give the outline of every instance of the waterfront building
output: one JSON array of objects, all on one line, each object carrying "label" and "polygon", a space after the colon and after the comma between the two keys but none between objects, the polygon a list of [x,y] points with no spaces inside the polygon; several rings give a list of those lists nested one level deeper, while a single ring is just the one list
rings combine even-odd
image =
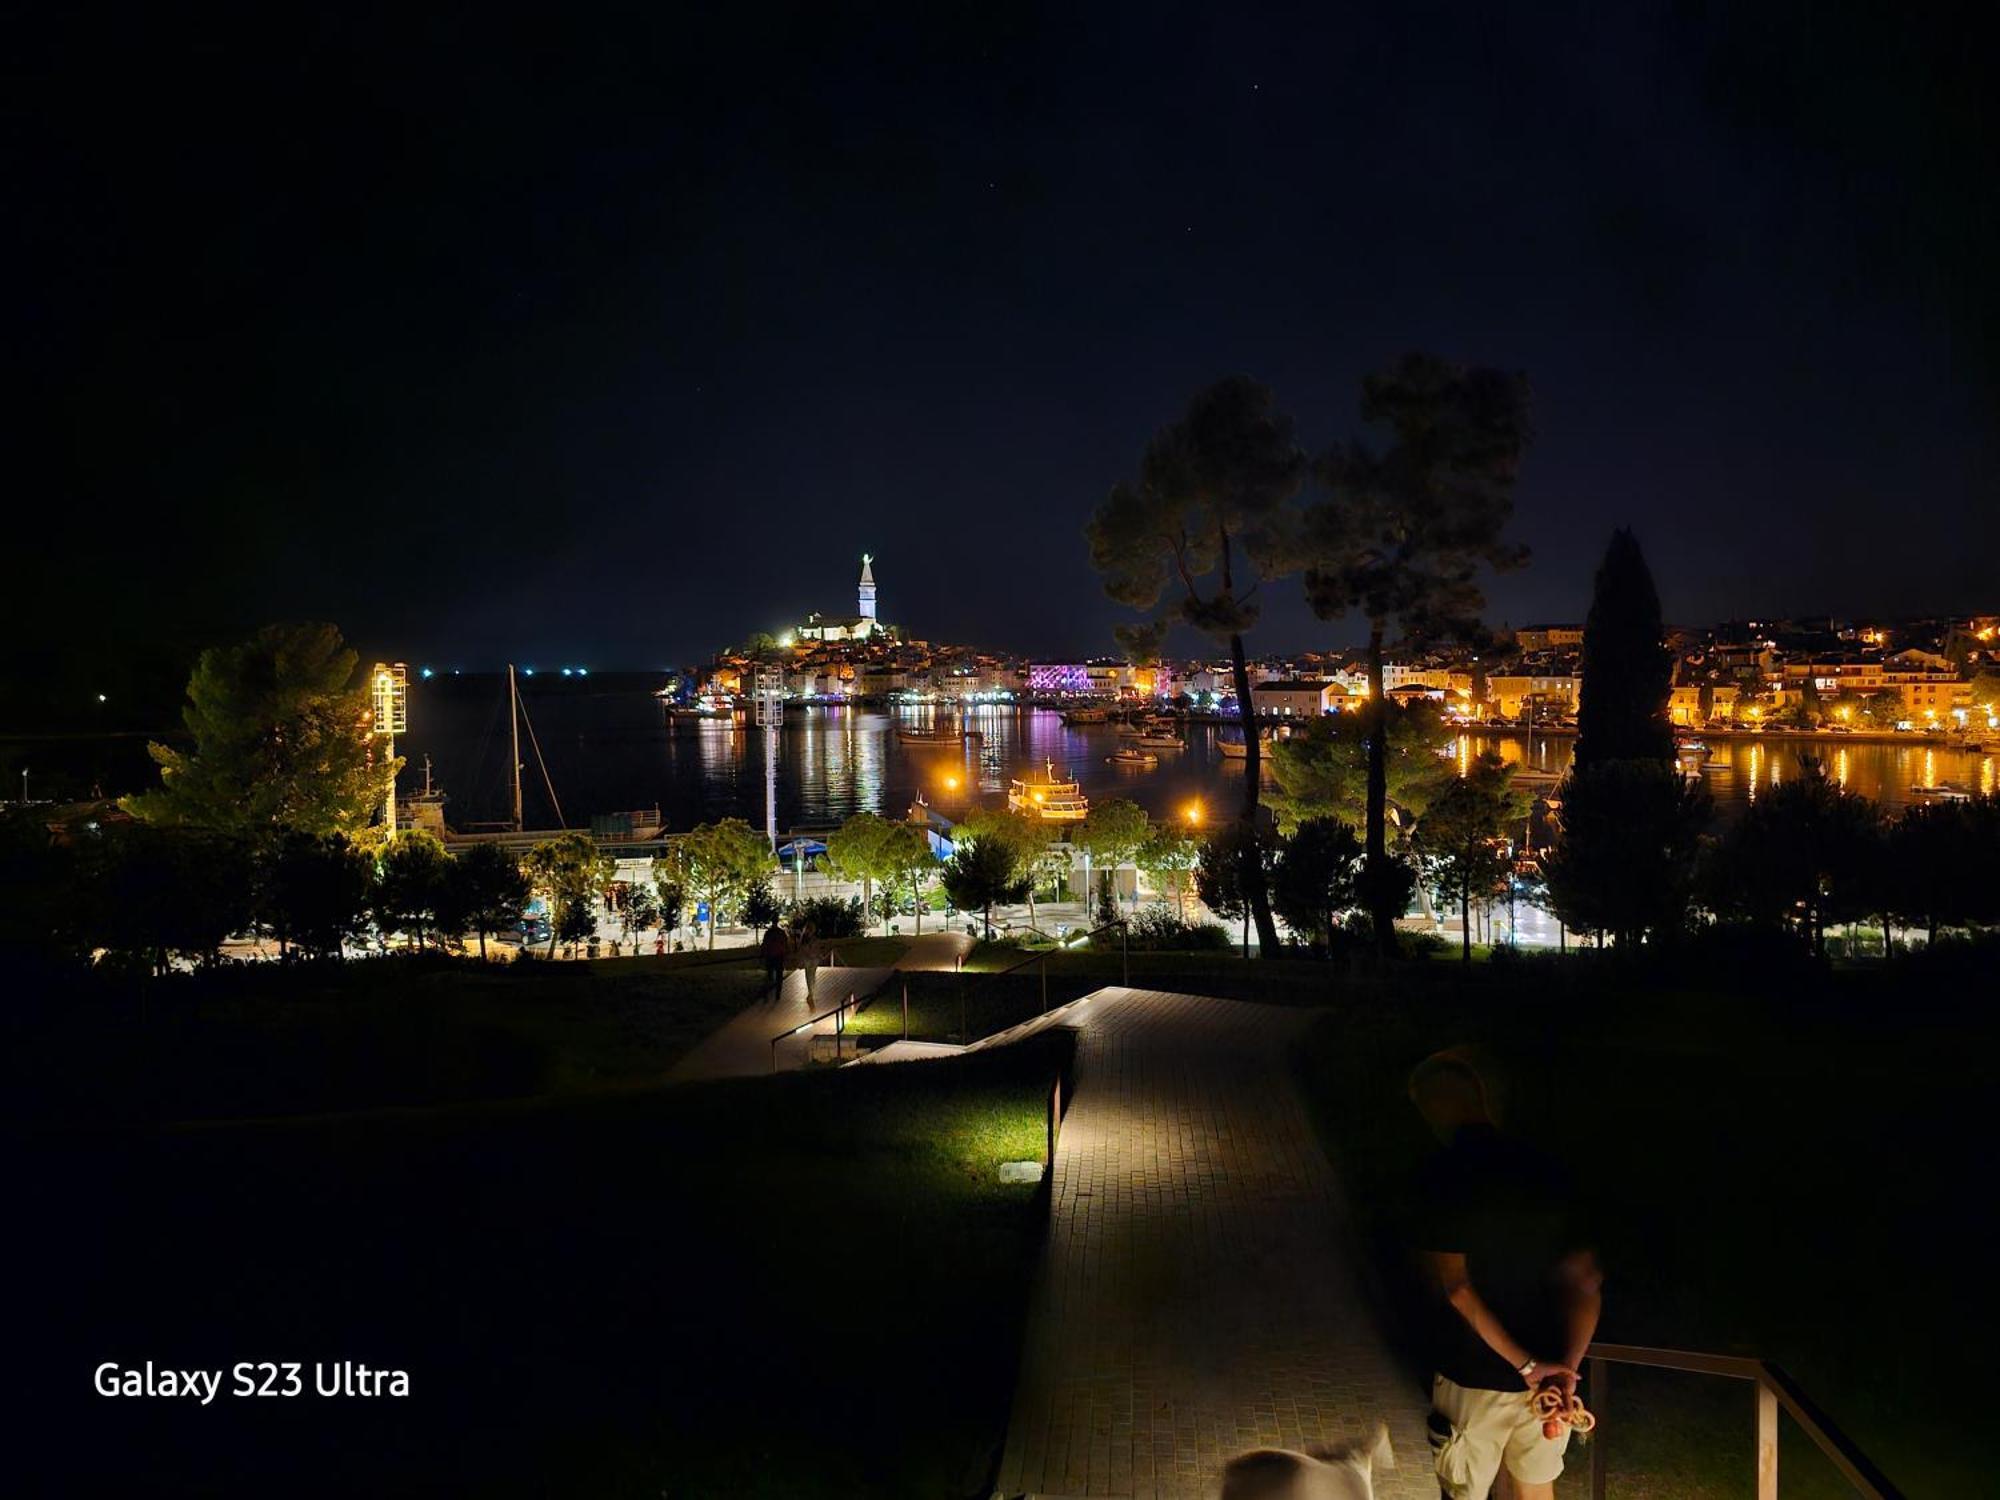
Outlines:
[{"label": "waterfront building", "polygon": [[1580,699],[1581,678],[1573,674],[1521,674],[1491,674],[1487,683],[1489,701],[1500,718],[1519,719],[1531,708],[1539,718],[1545,715],[1559,717],[1574,714]]},{"label": "waterfront building", "polygon": [[1258,716],[1288,718],[1315,717],[1336,711],[1346,700],[1347,692],[1335,683],[1315,680],[1282,679],[1254,684],[1252,688],[1254,711]]}]

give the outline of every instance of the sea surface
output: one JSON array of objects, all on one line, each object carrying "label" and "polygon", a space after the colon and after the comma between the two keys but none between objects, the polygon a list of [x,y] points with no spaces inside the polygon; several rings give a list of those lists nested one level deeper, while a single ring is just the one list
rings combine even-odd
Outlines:
[{"label": "sea surface", "polygon": [[[996,706],[975,710],[969,721],[981,738],[947,747],[911,747],[898,742],[896,725],[931,726],[932,711],[793,706],[775,732],[748,723],[671,717],[640,681],[556,680],[521,680],[524,811],[527,826],[587,826],[593,815],[658,806],[669,830],[728,815],[782,830],[829,827],[860,810],[901,817],[919,796],[952,818],[975,803],[1002,804],[1010,779],[1049,768],[1080,783],[1089,798],[1130,797],[1158,818],[1230,816],[1241,797],[1241,761],[1225,759],[1215,745],[1218,734],[1237,736],[1234,726],[1192,725],[1182,750],[1160,750],[1158,766],[1139,770],[1108,762],[1124,740],[1108,725],[1070,727],[1053,711]],[[427,755],[432,778],[447,793],[446,821],[460,829],[510,818],[507,693],[505,677],[466,677],[410,685],[410,732],[397,745],[407,764],[400,784],[405,794],[422,785]],[[1801,752],[1818,753],[1841,782],[1894,808],[1910,802],[1914,787],[1947,784],[1992,792],[2000,775],[2000,758],[1916,742],[1885,744],[1830,738],[1807,742],[1752,739],[1712,742],[1702,774],[1724,816],[1797,771]],[[1463,762],[1488,748],[1537,772],[1561,774],[1574,743],[1569,737],[1482,731],[1462,736],[1456,751]]]}]

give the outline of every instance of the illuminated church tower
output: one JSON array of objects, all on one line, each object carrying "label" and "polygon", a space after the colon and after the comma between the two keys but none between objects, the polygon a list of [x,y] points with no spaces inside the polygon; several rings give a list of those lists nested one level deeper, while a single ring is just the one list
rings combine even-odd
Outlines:
[{"label": "illuminated church tower", "polygon": [[872,572],[872,556],[864,554],[858,589],[858,614],[860,618],[869,622],[871,627],[877,620],[876,584]]}]

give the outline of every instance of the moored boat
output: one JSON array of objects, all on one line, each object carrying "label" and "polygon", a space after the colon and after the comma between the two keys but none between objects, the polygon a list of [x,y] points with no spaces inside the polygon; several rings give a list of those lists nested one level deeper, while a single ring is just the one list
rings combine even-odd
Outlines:
[{"label": "moored boat", "polygon": [[1159,756],[1152,751],[1137,747],[1127,746],[1119,749],[1107,759],[1109,763],[1136,768],[1145,768],[1155,766],[1159,763]]},{"label": "moored boat", "polygon": [[1027,814],[1045,821],[1080,822],[1088,813],[1088,803],[1076,781],[1057,777],[1051,760],[1040,777],[1028,776],[1013,778],[1008,795],[1008,810]]}]

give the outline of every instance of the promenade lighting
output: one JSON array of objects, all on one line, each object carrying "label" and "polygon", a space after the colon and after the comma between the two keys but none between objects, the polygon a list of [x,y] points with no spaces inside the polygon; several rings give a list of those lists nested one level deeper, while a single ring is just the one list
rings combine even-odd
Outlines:
[{"label": "promenade lighting", "polygon": [[1184,816],[1189,826],[1198,826],[1202,820],[1202,807],[1199,801],[1189,802],[1184,811]]}]

